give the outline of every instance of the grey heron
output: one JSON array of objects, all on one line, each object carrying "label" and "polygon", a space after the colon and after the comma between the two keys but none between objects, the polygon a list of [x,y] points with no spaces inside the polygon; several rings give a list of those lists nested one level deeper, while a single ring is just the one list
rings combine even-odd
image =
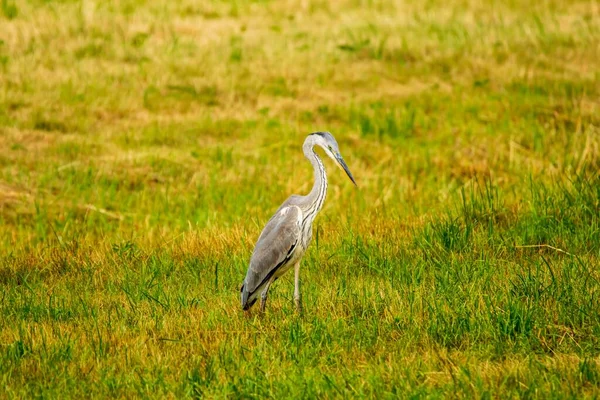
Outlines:
[{"label": "grey heron", "polygon": [[246,276],[241,289],[241,303],[243,310],[248,310],[257,300],[259,293],[261,297],[260,311],[264,313],[269,289],[272,283],[294,266],[295,272],[295,279],[294,300],[297,311],[301,311],[301,300],[299,282],[300,261],[310,242],[312,235],[312,225],[313,221],[323,205],[327,190],[327,176],[323,163],[314,150],[314,146],[320,146],[330,158],[334,160],[346,173],[355,186],[355,181],[339,151],[338,144],[330,132],[315,132],[308,135],[303,144],[303,152],[314,168],[314,184],[310,193],[304,196],[292,195],[280,206],[261,232],[252,254]]}]

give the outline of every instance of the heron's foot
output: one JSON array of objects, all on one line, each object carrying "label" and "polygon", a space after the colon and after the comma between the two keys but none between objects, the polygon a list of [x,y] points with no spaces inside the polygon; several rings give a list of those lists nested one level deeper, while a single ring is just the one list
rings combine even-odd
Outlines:
[{"label": "heron's foot", "polygon": [[267,297],[264,293],[261,297],[260,308],[260,313],[263,314],[265,313],[267,298]]},{"label": "heron's foot", "polygon": [[297,295],[298,296],[294,296],[294,299],[296,311],[299,314],[303,313],[302,312],[302,305],[301,296]]}]

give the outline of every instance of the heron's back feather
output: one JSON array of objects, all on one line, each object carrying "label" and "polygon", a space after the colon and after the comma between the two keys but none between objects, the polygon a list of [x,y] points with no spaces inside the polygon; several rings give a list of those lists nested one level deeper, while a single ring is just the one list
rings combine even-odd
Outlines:
[{"label": "heron's back feather", "polygon": [[290,204],[293,198],[289,198],[278,210],[269,221],[261,233],[255,247],[242,289],[242,306],[247,309],[261,287],[267,284],[270,279],[289,263],[300,240],[302,212],[298,206]]}]

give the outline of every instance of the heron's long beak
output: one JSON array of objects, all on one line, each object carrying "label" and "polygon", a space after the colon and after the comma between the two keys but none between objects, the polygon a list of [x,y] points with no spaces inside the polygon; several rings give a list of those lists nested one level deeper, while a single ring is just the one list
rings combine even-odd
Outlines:
[{"label": "heron's long beak", "polygon": [[341,167],[346,173],[355,186],[357,186],[357,185],[353,177],[353,176],[348,167],[340,154],[336,154],[336,160]]}]

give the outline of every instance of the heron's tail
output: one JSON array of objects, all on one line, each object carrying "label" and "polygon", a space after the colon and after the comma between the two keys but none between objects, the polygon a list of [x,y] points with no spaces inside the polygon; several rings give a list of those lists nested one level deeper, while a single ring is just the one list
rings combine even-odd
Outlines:
[{"label": "heron's tail", "polygon": [[244,311],[248,310],[254,303],[257,299],[250,300],[251,293],[247,290],[245,283],[244,283],[240,289],[241,293],[241,305]]}]

